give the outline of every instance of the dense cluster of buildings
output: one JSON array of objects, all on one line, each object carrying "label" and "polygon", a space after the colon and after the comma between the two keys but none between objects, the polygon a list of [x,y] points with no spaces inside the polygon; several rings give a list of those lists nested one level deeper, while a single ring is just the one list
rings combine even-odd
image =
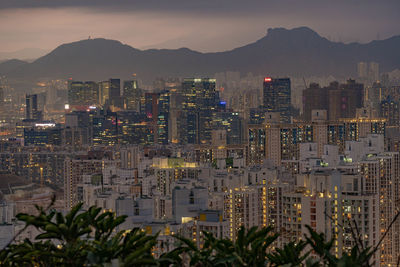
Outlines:
[{"label": "dense cluster of buildings", "polygon": [[[333,82],[326,86],[311,83],[303,92],[303,108],[299,110],[293,106],[290,78],[265,77],[255,95],[261,95],[257,100],[241,92],[239,97],[224,99],[223,88],[218,87],[215,79],[194,78],[165,82],[152,91],[141,89],[136,79],[124,81],[113,79],[101,82],[68,80],[67,99],[61,119],[45,120],[46,110],[40,109],[37,94],[25,95],[25,119],[16,123],[12,138],[0,140],[0,172],[24,177],[31,184],[40,185],[35,196],[39,203],[49,201],[49,192],[59,192],[58,208],[66,211],[79,202],[83,202],[85,208],[94,205],[128,217],[121,229],[139,227],[151,235],[160,232],[154,253],[158,254],[174,249],[173,234],[180,234],[202,245],[202,231],[212,232],[217,237],[235,239],[239,227],[266,226],[271,225],[280,236],[273,246],[280,247],[289,242],[301,240],[308,231],[306,225],[334,240],[333,252],[339,256],[351,250],[355,246],[354,229],[364,246],[375,246],[385,236],[373,260],[383,265],[396,264],[400,251],[400,221],[392,222],[400,207],[400,157],[399,86],[386,87],[376,81],[369,87],[350,79],[343,83]],[[11,226],[18,206],[11,186],[8,193],[3,192],[0,221]],[[33,198],[27,197],[23,188],[19,188],[18,204]],[[374,64],[361,65],[358,70],[364,75],[364,68],[374,70]]]}]

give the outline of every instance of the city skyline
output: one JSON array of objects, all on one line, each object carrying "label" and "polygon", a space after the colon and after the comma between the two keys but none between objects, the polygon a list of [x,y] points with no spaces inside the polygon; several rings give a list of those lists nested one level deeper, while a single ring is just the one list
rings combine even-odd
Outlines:
[{"label": "city skyline", "polygon": [[[315,1],[282,0],[278,1],[206,0],[202,1],[114,0],[8,0],[0,2],[0,194],[0,266],[269,266],[397,266],[400,261],[400,61],[399,2],[362,0]],[[23,54],[26,60],[1,60],[11,54],[19,58]],[[51,52],[34,61],[32,54],[46,53],[49,48]]]}]

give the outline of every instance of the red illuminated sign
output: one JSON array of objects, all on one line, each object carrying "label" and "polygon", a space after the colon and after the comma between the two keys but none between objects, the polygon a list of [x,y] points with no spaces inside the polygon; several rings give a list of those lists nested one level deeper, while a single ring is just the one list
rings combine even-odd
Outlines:
[{"label": "red illuminated sign", "polygon": [[264,82],[271,82],[272,80],[273,79],[269,77],[265,77],[264,80]]}]

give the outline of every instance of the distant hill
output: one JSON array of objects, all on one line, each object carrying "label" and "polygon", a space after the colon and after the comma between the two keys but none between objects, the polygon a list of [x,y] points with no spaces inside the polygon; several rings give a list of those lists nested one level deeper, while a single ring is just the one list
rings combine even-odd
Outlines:
[{"label": "distant hill", "polygon": [[28,63],[24,61],[16,59],[14,59],[10,60],[4,61],[0,63],[0,74],[4,74],[3,75],[11,72],[17,68],[24,65]]},{"label": "distant hill", "polygon": [[364,61],[374,61],[380,63],[381,71],[390,71],[400,67],[400,35],[385,40],[375,41],[365,44],[354,43],[346,44],[328,41],[306,26],[289,30],[281,28],[269,29],[266,36],[255,42],[229,51],[212,53],[201,53],[185,48],[171,50],[162,49],[139,50],[114,40],[98,39],[90,39],[61,45],[48,54],[30,63],[22,63],[12,68],[8,67],[10,62],[3,62],[0,66],[0,74],[7,75],[10,79],[34,81],[41,78],[72,78],[78,80],[100,80],[112,77],[129,78],[133,72],[143,80],[150,81],[157,77],[210,76],[217,72],[228,71],[252,72],[256,74],[279,76],[312,76],[333,75],[339,77],[355,76],[357,62]]}]

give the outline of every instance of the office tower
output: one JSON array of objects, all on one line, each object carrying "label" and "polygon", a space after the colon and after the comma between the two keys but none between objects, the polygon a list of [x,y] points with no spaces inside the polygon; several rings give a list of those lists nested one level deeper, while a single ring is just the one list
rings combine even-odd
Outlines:
[{"label": "office tower", "polygon": [[35,126],[28,129],[24,129],[24,146],[44,146],[49,145],[60,146],[62,143],[61,139],[62,135],[62,129],[54,124],[52,123],[36,123]]},{"label": "office tower", "polygon": [[99,145],[110,146],[118,144],[118,120],[117,113],[112,112],[109,110],[98,110],[92,117],[93,141],[93,145]]},{"label": "office tower", "polygon": [[111,79],[113,78],[109,79],[110,88],[109,89],[109,104],[116,107],[122,107],[123,105],[121,95],[120,83],[120,79]]},{"label": "office tower", "polygon": [[31,120],[42,120],[42,112],[38,110],[38,98],[37,94],[32,94],[34,95],[26,95],[26,119]]},{"label": "office tower", "polygon": [[110,94],[110,81],[101,81],[103,82],[99,82],[99,104],[102,106],[106,105],[107,101],[108,102]]},{"label": "office tower", "polygon": [[154,130],[154,124],[152,120],[148,118],[145,114],[132,111],[117,111],[118,119],[118,140],[120,144],[144,144],[142,145],[154,144],[155,137]]},{"label": "office tower", "polygon": [[290,122],[291,118],[291,84],[289,78],[275,78],[265,77],[263,85],[263,102],[264,108],[266,112],[279,112],[281,117],[281,121],[286,122]]},{"label": "office tower", "polygon": [[68,103],[71,108],[86,108],[90,106],[94,106],[98,104],[99,99],[98,94],[99,88],[96,82],[89,81],[85,82],[77,81],[69,81],[68,86]]},{"label": "office tower", "polygon": [[183,80],[182,87],[182,109],[184,112],[182,119],[182,126],[180,130],[181,142],[198,144],[209,143],[211,140],[211,135],[212,127],[211,123],[213,114],[216,110],[219,103],[219,94],[215,87],[216,81],[217,80],[205,78],[203,79],[192,78]]},{"label": "office tower", "polygon": [[130,80],[128,81],[124,81],[123,88],[124,108],[124,109],[129,110],[137,111],[138,113],[140,110],[140,104],[141,90],[139,89],[137,80]]},{"label": "office tower", "polygon": [[0,104],[2,104],[4,100],[4,91],[3,87],[0,87]]}]

